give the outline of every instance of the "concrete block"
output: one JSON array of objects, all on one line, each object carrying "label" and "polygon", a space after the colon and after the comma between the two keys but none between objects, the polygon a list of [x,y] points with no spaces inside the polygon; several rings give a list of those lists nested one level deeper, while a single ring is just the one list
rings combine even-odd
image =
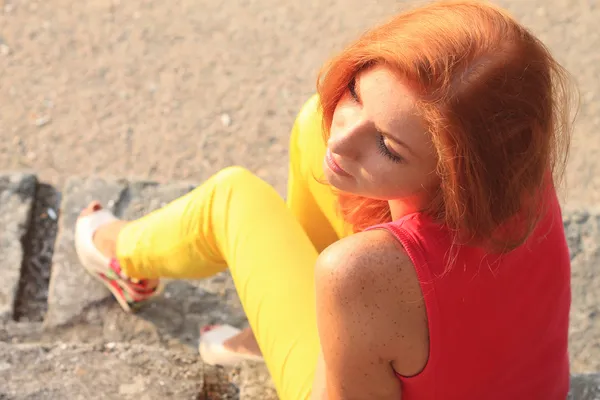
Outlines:
[{"label": "concrete block", "polygon": [[24,250],[22,241],[28,230],[34,202],[37,180],[34,175],[23,173],[5,173],[0,175],[0,283],[0,321],[14,318],[14,307],[19,286],[20,275],[24,254]]},{"label": "concrete block", "polygon": [[563,222],[571,254],[572,268],[572,302],[570,328],[570,351],[572,364],[571,368],[574,373],[585,373],[595,371],[600,371],[600,211],[571,211],[564,214]]},{"label": "concrete block", "polygon": [[571,378],[571,387],[568,400],[596,400],[600,399],[600,374],[596,373],[597,374],[589,374],[573,375]]}]

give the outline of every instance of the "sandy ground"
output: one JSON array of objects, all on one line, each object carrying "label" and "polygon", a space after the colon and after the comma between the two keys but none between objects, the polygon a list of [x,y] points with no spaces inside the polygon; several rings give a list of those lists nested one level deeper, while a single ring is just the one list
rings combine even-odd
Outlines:
[{"label": "sandy ground", "polygon": [[[98,173],[111,176],[145,178],[164,182],[180,179],[200,181],[224,166],[238,164],[249,168],[284,192],[287,164],[286,141],[295,115],[304,100],[314,91],[317,70],[327,58],[374,23],[413,2],[393,0],[303,0],[240,0],[225,2],[210,0],[86,0],[0,0],[0,170],[32,169],[45,181],[60,186],[69,175]],[[600,200],[600,145],[600,41],[599,37],[600,5],[599,0],[498,0],[546,42],[560,60],[572,72],[580,86],[582,101],[568,173],[569,189],[566,201],[569,205],[594,204]]]}]

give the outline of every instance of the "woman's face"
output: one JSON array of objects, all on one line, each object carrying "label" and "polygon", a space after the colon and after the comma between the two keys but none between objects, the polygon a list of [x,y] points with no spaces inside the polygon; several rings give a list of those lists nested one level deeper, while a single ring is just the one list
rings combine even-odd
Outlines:
[{"label": "woman's face", "polygon": [[342,191],[370,198],[385,200],[402,200],[418,202],[426,201],[427,193],[432,193],[439,180],[435,172],[437,158],[430,136],[426,130],[423,120],[418,114],[413,95],[391,69],[382,65],[376,65],[359,73],[337,105],[334,114],[324,164],[325,176],[331,185]]}]

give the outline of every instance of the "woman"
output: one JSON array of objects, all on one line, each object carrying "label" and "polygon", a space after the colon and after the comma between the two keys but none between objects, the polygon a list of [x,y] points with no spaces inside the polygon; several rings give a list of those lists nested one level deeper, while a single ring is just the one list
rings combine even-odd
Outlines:
[{"label": "woman", "polygon": [[318,80],[318,93],[305,104],[294,125],[290,145],[290,177],[286,204],[269,185],[241,167],[223,169],[197,189],[161,209],[133,222],[119,221],[97,203],[90,204],[78,221],[76,241],[83,266],[108,286],[126,311],[160,292],[159,278],[204,278],[229,268],[252,329],[241,332],[231,327],[207,327],[200,338],[202,357],[210,363],[230,364],[245,358],[264,358],[281,399],[549,399],[565,399],[570,381],[567,341],[570,301],[570,261],[555,189],[565,164],[569,140],[567,75],[541,43],[503,11],[485,3],[466,0],[432,4],[400,15],[368,32],[327,64]]}]

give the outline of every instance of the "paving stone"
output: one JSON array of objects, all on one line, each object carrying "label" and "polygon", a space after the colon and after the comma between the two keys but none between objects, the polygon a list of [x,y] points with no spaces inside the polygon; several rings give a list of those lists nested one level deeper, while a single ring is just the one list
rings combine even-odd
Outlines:
[{"label": "paving stone", "polygon": [[571,389],[569,395],[568,400],[600,400],[600,374],[582,374],[580,375],[575,375],[571,377]]},{"label": "paving stone", "polygon": [[97,177],[83,178],[71,178],[66,184],[63,193],[60,213],[59,230],[56,242],[48,298],[48,310],[44,323],[49,328],[67,323],[75,318],[91,305],[105,299],[110,295],[108,290],[85,272],[79,262],[74,245],[74,231],[76,220],[81,210],[94,199],[101,202],[118,216],[127,219],[137,218],[164,205],[192,189],[193,185],[181,183],[162,186],[152,182],[130,182],[123,180],[110,180]]},{"label": "paving stone", "polygon": [[[140,182],[114,181],[97,178],[76,178],[68,181],[64,190],[60,213],[59,230],[56,242],[48,301],[48,311],[44,322],[45,328],[53,328],[75,320],[89,310],[94,313],[92,305],[111,297],[109,293],[99,282],[89,276],[80,265],[74,247],[74,226],[80,210],[92,200],[97,199],[110,208],[116,215],[126,219],[135,219],[163,206],[193,189],[193,185],[185,183],[162,185],[151,182]],[[198,281],[167,281],[166,293],[139,313],[140,317],[153,321],[164,334],[169,333],[179,337],[187,343],[192,344],[197,337],[198,324],[221,322],[231,323],[238,326],[244,323],[245,318],[230,276],[225,272],[209,279]]]},{"label": "paving stone", "polygon": [[571,368],[574,373],[584,373],[596,371],[600,371],[600,275],[599,271],[600,261],[600,210],[584,211],[566,211],[563,220],[571,254],[572,268],[572,303],[570,327],[570,350],[572,364]]},{"label": "paving stone", "polygon": [[[76,317],[77,324],[67,324],[50,329],[46,328],[42,336],[33,340],[48,342],[56,341],[95,343],[113,341],[154,345],[174,343],[187,345],[196,352],[200,326],[225,323],[242,328],[246,326],[246,318],[238,297],[234,290],[228,289],[223,292],[213,293],[201,288],[201,282],[191,281],[172,281],[167,283],[165,293],[134,314],[125,313],[111,296],[83,311]],[[0,342],[3,335],[0,328]],[[13,327],[13,332],[20,332]],[[223,278],[229,280],[229,275]]]},{"label": "paving stone", "polygon": [[68,343],[58,343],[51,344],[12,344],[0,343],[0,398],[19,399],[71,399],[75,400],[112,399],[160,400],[165,399],[197,399],[202,390],[203,382],[203,365],[195,353],[184,347],[168,350],[156,347],[118,343],[109,343],[101,345]]},{"label": "paving stone", "polygon": [[34,175],[25,173],[2,173],[0,177],[0,280],[0,321],[5,321],[14,317],[14,307],[19,288],[20,273],[24,255],[22,240],[25,236],[29,226],[36,189],[37,180]]}]

